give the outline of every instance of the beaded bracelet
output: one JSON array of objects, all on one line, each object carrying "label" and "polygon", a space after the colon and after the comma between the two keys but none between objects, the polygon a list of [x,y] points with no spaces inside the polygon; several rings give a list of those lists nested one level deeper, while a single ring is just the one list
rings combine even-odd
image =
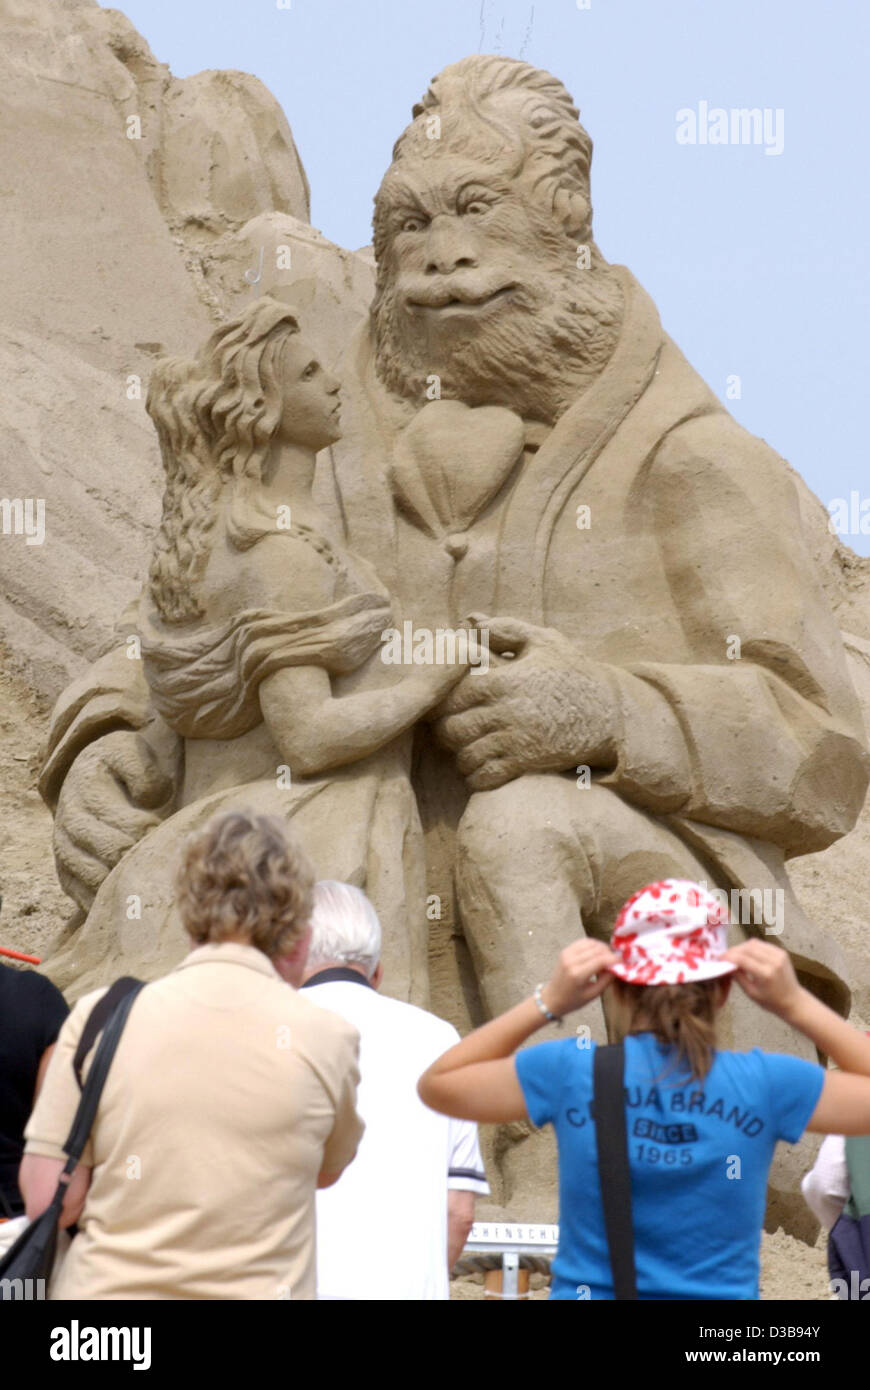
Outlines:
[{"label": "beaded bracelet", "polygon": [[534,1001],[541,1014],[550,1022],[561,1026],[563,1021],[561,1017],[554,1014],[550,1011],[544,1002],[542,995],[544,985],[539,982],[534,991]]}]

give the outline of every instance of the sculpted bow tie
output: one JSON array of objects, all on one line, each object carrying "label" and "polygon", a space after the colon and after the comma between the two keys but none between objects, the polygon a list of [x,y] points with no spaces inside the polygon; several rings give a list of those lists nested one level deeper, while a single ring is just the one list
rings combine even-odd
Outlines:
[{"label": "sculpted bow tie", "polygon": [[504,484],[522,457],[525,441],[524,421],[511,411],[498,406],[469,407],[455,400],[438,400],[424,406],[401,434],[395,448],[392,469],[392,485],[397,500],[418,526],[432,536],[443,540],[452,555],[464,552],[463,534]]}]

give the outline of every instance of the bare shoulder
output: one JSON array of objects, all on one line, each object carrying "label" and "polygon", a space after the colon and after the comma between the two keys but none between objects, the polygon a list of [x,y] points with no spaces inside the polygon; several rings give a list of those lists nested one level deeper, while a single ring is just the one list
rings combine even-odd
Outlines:
[{"label": "bare shoulder", "polygon": [[247,608],[267,608],[282,612],[303,612],[325,608],[334,602],[336,583],[335,571],[328,558],[313,545],[290,533],[263,536],[245,552],[226,544],[215,548],[205,580],[206,600],[213,615],[223,617]]}]

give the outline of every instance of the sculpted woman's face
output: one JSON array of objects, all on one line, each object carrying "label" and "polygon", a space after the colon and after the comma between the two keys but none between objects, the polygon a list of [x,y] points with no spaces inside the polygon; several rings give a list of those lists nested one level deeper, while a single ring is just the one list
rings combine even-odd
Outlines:
[{"label": "sculpted woman's face", "polygon": [[301,445],[317,451],[336,441],[340,436],[340,382],[323,367],[309,345],[297,333],[287,337],[281,356],[283,410],[277,438],[286,443]]}]

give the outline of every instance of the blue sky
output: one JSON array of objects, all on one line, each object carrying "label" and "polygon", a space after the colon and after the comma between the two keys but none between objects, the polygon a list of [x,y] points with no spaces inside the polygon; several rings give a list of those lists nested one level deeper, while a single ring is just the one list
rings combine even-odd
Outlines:
[{"label": "blue sky", "polygon": [[[837,497],[870,499],[870,466],[863,411],[870,365],[870,274],[867,251],[870,34],[870,5],[857,0],[634,0],[526,0],[290,0],[286,9],[275,0],[123,0],[119,6],[178,77],[209,68],[236,68],[253,73],[269,87],[287,114],[312,187],[312,220],[330,239],[353,249],[369,242],[372,197],[412,105],[441,66],[474,51],[506,53],[553,71],[571,91],[595,145],[592,187],[597,241],[608,260],[628,265],[656,300],[666,328],[720,397],[730,391],[729,409],[791,462],[827,505]],[[760,107],[779,123],[783,151],[767,155],[763,144],[679,144],[677,111]],[[861,554],[870,554],[870,533],[843,537]]]}]

